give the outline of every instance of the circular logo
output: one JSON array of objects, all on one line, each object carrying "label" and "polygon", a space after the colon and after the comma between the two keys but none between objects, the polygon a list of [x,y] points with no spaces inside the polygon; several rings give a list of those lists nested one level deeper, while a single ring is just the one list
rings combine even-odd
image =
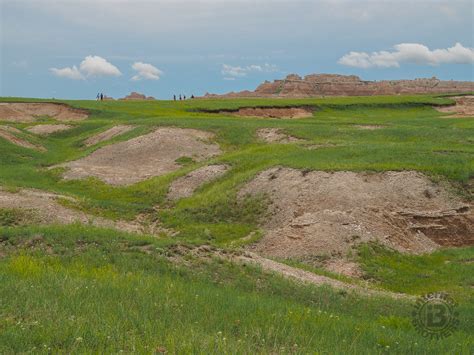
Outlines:
[{"label": "circular logo", "polygon": [[450,336],[457,328],[459,324],[458,315],[456,308],[456,304],[452,298],[445,293],[429,293],[419,298],[414,306],[412,322],[416,329],[422,336],[439,339]]}]

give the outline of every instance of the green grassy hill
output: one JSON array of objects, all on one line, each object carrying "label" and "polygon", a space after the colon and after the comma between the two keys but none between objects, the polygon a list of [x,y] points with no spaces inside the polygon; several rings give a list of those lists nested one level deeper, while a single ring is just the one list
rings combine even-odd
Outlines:
[{"label": "green grassy hill", "polygon": [[[414,255],[402,254],[377,245],[363,245],[357,257],[369,287],[417,296],[434,291],[448,291],[458,304],[460,328],[448,338],[437,340],[421,336],[411,324],[412,300],[373,296],[297,283],[265,272],[256,267],[238,265],[222,259],[173,255],[173,246],[210,244],[224,250],[234,250],[259,238],[259,226],[267,201],[263,198],[237,199],[239,188],[261,171],[273,166],[329,171],[387,171],[414,170],[422,172],[434,180],[448,183],[463,199],[471,200],[474,171],[474,120],[470,118],[446,118],[431,106],[453,103],[448,97],[414,96],[306,99],[268,99],[160,101],[63,101],[71,106],[89,110],[90,118],[70,123],[72,129],[42,137],[30,134],[25,129],[33,123],[0,122],[20,130],[19,137],[45,147],[45,152],[20,147],[0,138],[0,188],[11,192],[32,188],[74,197],[75,201],[61,200],[62,205],[100,217],[133,221],[140,214],[149,223],[159,220],[163,227],[177,232],[172,236],[141,235],[82,225],[40,225],[26,210],[0,208],[0,352],[84,353],[138,352],[201,353],[474,353],[474,294],[474,247],[443,249],[432,254]],[[60,168],[47,169],[54,165],[86,156],[100,147],[149,133],[161,125],[212,131],[224,154],[199,163],[185,158],[179,170],[128,186],[111,186],[97,179],[62,180]],[[167,201],[166,194],[171,181],[209,163],[224,163],[232,167],[221,178],[198,189],[193,196],[175,202]],[[252,106],[311,106],[315,112],[313,117],[292,120],[236,117],[218,111]],[[119,124],[135,125],[135,129],[98,145],[87,147],[83,146],[84,139]],[[261,128],[277,128],[301,141],[293,144],[269,144],[256,139],[256,131]],[[384,126],[376,130],[362,130],[359,125]],[[32,124],[56,122],[52,118],[44,117]],[[256,231],[254,240],[244,238]],[[357,284],[361,280],[343,279]]]}]

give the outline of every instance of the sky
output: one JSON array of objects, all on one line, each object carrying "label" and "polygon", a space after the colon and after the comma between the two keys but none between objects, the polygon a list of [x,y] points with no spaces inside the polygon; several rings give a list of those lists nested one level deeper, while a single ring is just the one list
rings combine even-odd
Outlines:
[{"label": "sky", "polygon": [[366,80],[407,79],[435,76],[444,80],[474,80],[474,2],[470,0],[376,0],[200,0],[0,0],[0,96],[82,99],[94,99],[98,92],[117,98],[134,91],[161,99],[169,99],[174,94],[199,95],[253,89],[264,80],[280,79],[289,74],[332,73],[357,75]]}]

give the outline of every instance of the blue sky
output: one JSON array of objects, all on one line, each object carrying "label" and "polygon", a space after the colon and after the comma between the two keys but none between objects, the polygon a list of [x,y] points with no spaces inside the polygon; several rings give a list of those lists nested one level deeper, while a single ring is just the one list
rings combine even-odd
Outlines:
[{"label": "blue sky", "polygon": [[254,88],[262,81],[280,78],[290,74],[328,73],[355,74],[367,80],[398,79],[436,76],[446,80],[473,80],[474,50],[474,13],[472,1],[450,0],[397,1],[389,0],[316,0],[312,1],[290,0],[231,1],[221,0],[194,1],[170,0],[1,0],[0,96],[75,98],[93,98],[100,91],[117,98],[135,90],[165,100],[178,93],[201,95],[207,92],[220,93]]}]

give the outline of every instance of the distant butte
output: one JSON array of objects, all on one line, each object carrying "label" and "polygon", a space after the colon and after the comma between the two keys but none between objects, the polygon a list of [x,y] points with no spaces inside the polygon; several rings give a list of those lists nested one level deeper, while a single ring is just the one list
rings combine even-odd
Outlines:
[{"label": "distant butte", "polygon": [[435,77],[428,79],[400,80],[365,81],[354,75],[322,74],[314,74],[308,75],[303,78],[295,74],[290,74],[284,79],[271,82],[267,81],[261,84],[253,91],[249,91],[233,92],[221,95],[211,94],[206,94],[205,97],[280,97],[307,97],[330,96],[357,96],[380,95],[417,94],[434,94],[474,92],[474,82],[470,81],[444,81],[440,80]]},{"label": "distant butte", "polygon": [[155,100],[155,98],[151,96],[147,96],[140,93],[135,92],[131,92],[131,93],[123,98],[119,99],[122,100]]}]

